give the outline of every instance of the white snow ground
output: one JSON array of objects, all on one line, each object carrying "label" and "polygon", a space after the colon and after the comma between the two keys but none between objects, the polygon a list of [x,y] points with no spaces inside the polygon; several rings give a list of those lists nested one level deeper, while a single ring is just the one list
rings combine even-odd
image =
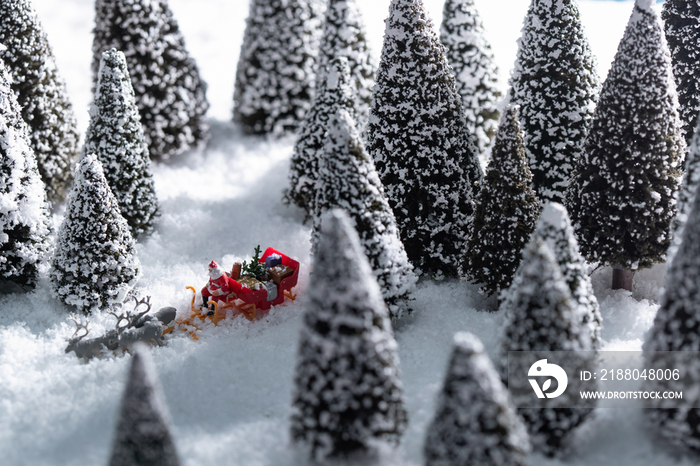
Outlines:
[{"label": "white snow ground", "polygon": [[[285,183],[292,142],[271,143],[243,136],[229,123],[235,69],[247,10],[247,0],[171,0],[171,6],[186,36],[188,45],[209,85],[213,137],[208,149],[154,168],[162,216],[157,232],[138,246],[144,274],[138,286],[153,297],[154,309],[172,304],[184,312],[190,300],[186,285],[202,286],[206,280],[206,263],[215,258],[227,266],[235,259],[249,259],[255,245],[272,246],[300,260],[302,267],[298,302],[275,307],[263,321],[249,322],[239,317],[202,330],[199,341],[192,341],[183,334],[168,338],[168,346],[151,350],[171,413],[174,435],[184,465],[303,465],[310,464],[289,445],[288,420],[298,330],[309,269],[309,228],[301,225],[301,213],[283,206],[279,201]],[[66,319],[68,310],[51,298],[46,280],[32,294],[0,296],[0,465],[98,465],[107,463],[129,356],[101,359],[85,364],[63,350],[74,328]],[[467,330],[477,334],[491,353],[496,347],[503,316],[479,311],[493,304],[480,299],[473,286],[455,282],[422,282],[416,294],[415,313],[396,329],[410,422],[400,447],[383,455],[381,465],[420,465],[423,440],[446,364],[454,331]],[[564,459],[548,460],[532,455],[531,465],[695,465],[697,458],[682,457],[654,441],[654,434],[643,429],[641,410],[597,410],[595,418],[578,432],[577,449]],[[34,0],[72,97],[83,132],[89,119],[92,0]],[[637,274],[635,293],[609,290],[610,269],[594,274],[594,285],[605,321],[605,349],[638,349],[656,311],[665,265]],[[633,3],[580,0],[581,11],[603,77],[608,70]],[[514,59],[521,22],[529,2],[522,0],[477,0],[505,81]],[[377,61],[389,0],[360,0]],[[90,326],[95,334],[114,324],[112,316],[94,316]],[[428,0],[426,5],[436,25],[441,19],[442,1]]]}]

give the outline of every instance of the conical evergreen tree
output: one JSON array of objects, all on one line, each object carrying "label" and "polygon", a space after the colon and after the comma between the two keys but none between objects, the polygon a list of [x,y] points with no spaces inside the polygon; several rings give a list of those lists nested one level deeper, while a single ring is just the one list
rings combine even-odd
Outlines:
[{"label": "conical evergreen tree", "polygon": [[94,154],[85,154],[79,163],[73,189],[70,195],[64,220],[59,230],[56,251],[52,262],[51,279],[55,295],[65,303],[76,307],[79,311],[88,312],[94,308],[103,309],[122,299],[138,278],[140,264],[136,256],[135,244],[126,221],[120,214],[118,203],[107,183],[101,164]]},{"label": "conical evergreen tree", "polygon": [[535,189],[541,199],[563,202],[575,162],[581,155],[585,139],[594,111],[599,85],[595,62],[581,23],[577,0],[532,0],[524,24],[515,66],[510,83],[511,87],[510,102],[521,106],[520,118],[525,136],[525,149],[532,173]]},{"label": "conical evergreen tree", "polygon": [[464,233],[472,213],[472,183],[477,183],[483,177],[472,139],[463,117],[461,104],[444,51],[420,0],[392,0],[387,21],[383,47],[375,85],[367,135],[367,147],[374,160],[396,218],[407,253],[414,266],[422,273],[457,276],[464,242]]},{"label": "conical evergreen tree", "polygon": [[236,71],[233,120],[241,124],[245,132],[250,134],[282,136],[295,132],[301,123],[313,97],[314,83],[314,66],[320,40],[322,14],[320,3],[314,0],[251,0],[244,36]]},{"label": "conical evergreen tree", "polygon": [[29,126],[30,143],[34,152],[39,172],[45,184],[48,200],[54,203],[62,202],[70,189],[73,173],[72,165],[78,157],[78,139],[77,122],[63,81],[58,73],[54,56],[45,33],[29,0],[3,0],[0,4],[0,43],[7,47],[0,52],[0,58],[4,61],[12,76],[12,88],[16,94],[21,108],[22,117]]},{"label": "conical evergreen tree", "polygon": [[434,419],[428,429],[424,452],[426,466],[464,466],[468,465],[491,466],[525,466],[530,446],[527,433],[508,397],[508,393],[489,358],[485,355],[482,343],[473,335],[459,332],[455,337],[454,346],[447,373],[439,399]]},{"label": "conical evergreen tree", "polygon": [[682,237],[682,231],[690,211],[700,183],[700,129],[700,120],[698,120],[699,125],[696,128],[685,161],[685,171],[678,196],[676,217],[672,225],[673,240],[674,244],[669,250],[669,257],[677,247]]},{"label": "conical evergreen tree", "polygon": [[[555,351],[568,352],[567,368],[594,371],[595,361],[591,348],[590,332],[581,325],[581,312],[571,295],[550,247],[536,239],[527,245],[523,257],[520,274],[521,278],[508,309],[502,348],[505,360],[508,351],[550,352]],[[594,412],[592,408],[556,407],[571,405],[567,396],[551,399],[550,407],[518,410],[525,423],[533,445],[548,455],[553,455],[566,446],[569,434]],[[578,394],[579,382],[570,378],[568,392]],[[521,404],[521,400],[515,396],[514,402],[517,406]],[[528,401],[533,394],[528,387]],[[511,385],[511,394],[515,395]]]},{"label": "conical evergreen tree", "polygon": [[626,30],[602,90],[582,156],[579,160],[567,199],[567,206],[584,256],[590,261],[629,269],[644,268],[665,260],[665,254],[670,242],[670,226],[676,212],[675,198],[679,183],[680,167],[685,149],[680,127],[670,59],[661,25],[651,0],[637,0]]},{"label": "conical evergreen tree", "polygon": [[[41,180],[30,143],[29,129],[21,117],[21,108],[11,87],[11,76],[3,61],[0,59],[0,292],[6,292],[34,288],[39,276],[38,266],[47,258],[50,246],[50,219],[44,184]],[[0,55],[4,46],[0,44]]]},{"label": "conical evergreen tree", "polygon": [[318,166],[326,135],[329,120],[338,108],[346,108],[356,115],[355,106],[356,101],[350,82],[351,78],[347,59],[342,56],[333,60],[319,72],[313,104],[306,114],[298,137],[293,152],[289,175],[289,188],[285,191],[284,199],[285,203],[292,203],[306,210],[307,219],[312,218],[315,211],[316,183],[318,179]]},{"label": "conical evergreen tree", "polygon": [[[548,203],[544,208],[538,220],[530,241],[541,241],[550,247],[561,270],[565,281],[569,287],[573,300],[579,305],[583,318],[583,323],[590,331],[592,346],[596,350],[601,346],[602,318],[597,299],[594,294],[592,284],[587,269],[586,263],[579,251],[578,244],[567,211],[560,203]],[[513,286],[517,288],[518,278],[515,278]]]},{"label": "conical evergreen tree", "polygon": [[357,114],[356,121],[361,132],[366,126],[369,115],[372,97],[372,89],[375,77],[375,67],[372,62],[370,51],[366,36],[364,23],[359,9],[355,0],[329,0],[326,12],[322,38],[320,44],[317,69],[320,70],[334,59],[338,57],[347,57],[356,101],[355,106]]},{"label": "conical evergreen tree", "polygon": [[350,114],[342,108],[330,119],[326,142],[319,165],[319,174],[312,240],[312,250],[316,249],[322,234],[321,229],[322,219],[327,211],[339,208],[348,214],[358,232],[363,249],[369,260],[392,319],[399,319],[406,310],[410,292],[414,290],[416,278],[399,235],[394,215],[384,194],[384,190],[371,158],[366,151]]},{"label": "conical evergreen tree", "polygon": [[677,87],[679,103],[679,113],[686,142],[688,146],[691,144],[692,138],[697,125],[697,117],[700,110],[700,82],[698,78],[700,74],[700,4],[695,0],[665,0],[661,14],[664,23],[665,33],[672,59],[674,76]]},{"label": "conical evergreen tree", "polygon": [[133,355],[129,376],[123,396],[109,466],[176,466],[180,464],[174,442],[169,429],[169,417],[163,395],[149,354],[145,345],[138,345]]},{"label": "conical evergreen tree", "polygon": [[313,261],[313,272],[307,293],[307,302],[301,332],[296,370],[291,422],[291,438],[310,447],[312,455],[318,460],[330,457],[340,457],[369,450],[377,440],[396,442],[406,427],[406,420],[401,383],[399,379],[397,346],[381,293],[350,220],[341,210],[329,212],[323,226],[323,234]]},{"label": "conical evergreen tree", "polygon": [[84,153],[96,154],[103,167],[105,176],[110,187],[118,202],[121,214],[128,221],[133,237],[152,231],[157,212],[158,204],[150,164],[149,156],[125,58],[122,52],[113,49],[103,53],[94,105],[84,147]]},{"label": "conical evergreen tree", "polygon": [[479,14],[473,0],[445,0],[440,33],[440,41],[446,48],[446,55],[455,75],[457,92],[460,96],[469,131],[474,135],[474,141],[480,154],[484,154],[496,132],[499,116],[497,103],[501,96],[498,83],[498,71],[490,45],[484,37],[484,28]]},{"label": "conical evergreen tree", "polygon": [[164,160],[192,148],[203,146],[208,136],[208,124],[205,118],[209,105],[206,99],[206,84],[202,80],[195,62],[188,54],[183,36],[166,0],[96,0],[95,5],[96,10],[92,61],[93,81],[96,87],[99,76],[99,66],[103,53],[114,48],[123,52],[126,58],[151,159]]},{"label": "conical evergreen tree", "polygon": [[523,135],[518,122],[518,106],[511,106],[503,113],[500,126],[495,138],[491,159],[481,188],[476,198],[476,206],[465,249],[464,274],[474,282],[482,284],[481,291],[490,295],[505,290],[510,286],[522,256],[522,251],[532,232],[541,208],[540,202],[531,186],[532,178],[525,156],[523,145]]}]

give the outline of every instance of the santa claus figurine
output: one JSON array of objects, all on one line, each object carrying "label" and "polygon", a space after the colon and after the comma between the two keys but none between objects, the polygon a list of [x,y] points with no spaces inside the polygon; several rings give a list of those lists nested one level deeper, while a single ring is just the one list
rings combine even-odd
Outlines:
[{"label": "santa claus figurine", "polygon": [[[202,298],[202,305],[203,309],[207,308],[207,302],[211,300],[220,303],[227,303],[232,300],[236,299],[236,291],[240,291],[241,285],[237,282],[229,277],[218,264],[217,262],[212,260],[209,265],[209,281],[206,287],[201,290]],[[214,310],[213,303],[208,310],[208,314],[213,314]]]}]

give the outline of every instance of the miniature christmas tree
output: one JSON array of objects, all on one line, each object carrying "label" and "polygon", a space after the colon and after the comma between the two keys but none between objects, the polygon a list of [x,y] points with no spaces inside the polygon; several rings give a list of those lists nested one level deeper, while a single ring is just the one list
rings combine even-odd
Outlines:
[{"label": "miniature christmas tree", "polygon": [[[565,281],[569,287],[573,300],[578,304],[582,314],[584,326],[589,329],[593,348],[596,349],[600,348],[601,342],[602,320],[597,299],[594,294],[586,263],[579,251],[578,244],[566,210],[560,203],[548,203],[544,208],[538,220],[530,241],[541,241],[550,247],[561,270]],[[513,287],[517,287],[518,276],[517,272]]]},{"label": "miniature christmas tree", "polygon": [[[506,310],[507,320],[503,344],[504,356],[509,351],[549,352],[554,351],[568,352],[566,367],[594,371],[595,359],[591,350],[590,331],[582,326],[581,311],[573,299],[550,247],[536,239],[526,246],[520,272],[520,281]],[[533,445],[547,455],[553,455],[566,446],[569,434],[593,413],[591,408],[571,408],[567,396],[551,399],[550,407],[534,409],[520,409],[519,413],[525,422]],[[570,378],[567,391],[578,394],[579,382]],[[528,387],[527,397],[532,397],[532,392]],[[514,398],[516,406],[520,404],[520,399]]]},{"label": "miniature christmas tree", "polygon": [[342,56],[331,61],[326,68],[322,69],[317,77],[315,98],[311,107],[307,113],[302,124],[300,133],[294,148],[289,175],[289,188],[285,191],[284,199],[285,203],[292,203],[306,210],[307,218],[312,218],[315,210],[316,184],[318,177],[318,166],[325,139],[329,119],[340,107],[350,109],[356,116],[355,105],[355,96],[350,83],[351,79],[347,59]]},{"label": "miniature christmas tree", "polygon": [[131,82],[124,54],[114,49],[104,52],[100,68],[100,73],[84,149],[85,153],[96,154],[103,167],[105,176],[110,187],[118,202],[121,214],[127,221],[134,237],[152,231],[157,213],[158,204],[150,166],[150,161]]},{"label": "miniature christmas tree", "polygon": [[[700,130],[696,127],[685,161],[685,172],[678,196],[677,205],[677,215],[672,225],[673,241],[674,244],[669,249],[669,258],[674,254],[682,236],[682,231],[688,216],[700,182]],[[700,120],[698,120],[699,125],[700,127]]]},{"label": "miniature christmas tree", "polygon": [[461,98],[463,107],[469,130],[473,135],[479,153],[483,154],[496,133],[499,111],[496,105],[501,96],[498,84],[498,69],[495,63],[491,47],[484,37],[484,28],[473,0],[445,0],[439,41],[447,48],[446,54],[448,61],[452,67],[456,80],[457,91]]},{"label": "miniature christmas tree", "polygon": [[340,210],[330,211],[323,225],[323,231],[313,263],[313,272],[306,296],[306,311],[303,319],[296,370],[291,423],[291,435],[293,440],[307,445],[315,459],[346,456],[371,449],[376,440],[396,442],[407,425],[401,383],[399,379],[397,346],[379,287],[349,218]]},{"label": "miniature christmas tree", "polygon": [[70,195],[64,220],[59,230],[56,252],[52,264],[51,279],[55,295],[65,303],[76,307],[79,311],[88,312],[94,308],[105,309],[112,303],[121,301],[137,279],[140,265],[135,255],[135,244],[126,221],[120,214],[118,203],[107,183],[101,164],[94,154],[85,154],[79,163],[73,189]]},{"label": "miniature christmas tree", "polygon": [[520,118],[525,136],[525,149],[532,173],[535,188],[540,199],[563,202],[575,162],[580,157],[594,110],[599,86],[599,79],[596,73],[596,65],[581,23],[577,0],[532,0],[524,24],[514,71],[512,72],[510,102],[521,106]]},{"label": "miniature christmas tree", "polygon": [[[650,0],[637,0],[635,7],[609,73],[603,86],[583,155],[579,160],[567,198],[567,205],[583,254],[589,261],[618,267],[614,281],[625,275],[624,269],[644,268],[665,260],[670,241],[670,226],[676,212],[676,196],[685,144],[681,134],[669,54],[665,44],[662,27]],[[631,289],[631,277],[624,280],[625,288]]]},{"label": "miniature christmas tree", "polygon": [[[21,115],[21,108],[11,87],[11,76],[3,61],[0,60],[0,230],[0,292],[9,292],[35,287],[39,274],[38,267],[46,258],[49,252],[50,219],[44,184],[40,177],[30,142],[29,129]],[[0,55],[4,51],[0,44]]]},{"label": "miniature christmas tree", "polygon": [[122,400],[115,438],[110,459],[109,466],[134,466],[138,465],[161,466],[176,466],[180,463],[172,436],[169,429],[170,421],[163,395],[149,354],[145,345],[137,344],[133,356],[129,376]]},{"label": "miniature christmas tree", "polygon": [[662,8],[661,16],[664,22],[665,34],[672,58],[674,76],[677,87],[679,103],[679,113],[686,142],[689,147],[697,124],[697,116],[700,109],[700,83],[698,79],[700,72],[700,21],[700,5],[697,1],[679,0],[666,0]]},{"label": "miniature christmas tree", "polygon": [[321,19],[320,2],[313,0],[251,0],[248,16],[235,79],[233,120],[242,125],[244,131],[249,134],[283,136],[296,131],[310,106],[314,88],[314,64],[318,51],[318,43],[321,33]]},{"label": "miniature christmas tree", "polygon": [[510,106],[503,114],[498,132],[495,138],[491,159],[482,185],[475,202],[476,206],[465,249],[465,258],[464,271],[468,278],[474,282],[482,284],[481,291],[489,295],[508,289],[520,262],[523,248],[529,239],[540,211],[540,202],[531,186],[532,178],[525,156],[523,145],[523,135],[518,122],[518,107]]},{"label": "miniature christmas tree", "polygon": [[22,117],[29,127],[30,144],[34,152],[39,172],[45,184],[48,200],[54,203],[62,202],[70,189],[73,173],[73,164],[78,154],[78,138],[77,123],[66,91],[65,84],[58,74],[54,56],[45,33],[29,0],[3,0],[0,4],[0,43],[6,46],[0,53],[0,58],[4,61],[12,76],[12,89],[16,94],[22,113]]},{"label": "miniature christmas tree", "polygon": [[326,212],[338,208],[344,210],[350,217],[359,235],[362,246],[379,284],[383,297],[389,308],[390,318],[397,319],[401,317],[407,306],[408,295],[415,287],[416,278],[400,239],[394,215],[384,194],[384,190],[372,160],[366,152],[359,133],[348,111],[341,108],[331,119],[322,156],[319,163],[319,176],[317,186],[316,210],[312,238],[312,250],[315,250],[321,237],[321,222]]},{"label": "miniature christmas tree", "polygon": [[434,419],[429,427],[424,449],[425,466],[459,466],[468,465],[491,466],[525,466],[530,447],[527,433],[509,399],[508,394],[490,360],[484,353],[483,345],[474,335],[466,333],[458,333],[455,337],[454,346],[447,373],[439,399]]},{"label": "miniature christmas tree", "polygon": [[367,148],[374,160],[395,216],[409,258],[420,273],[457,276],[464,242],[464,234],[472,212],[472,183],[478,183],[483,177],[472,139],[464,119],[461,104],[444,51],[420,0],[392,0],[387,21],[383,47],[375,85],[367,135]]},{"label": "miniature christmas tree", "polygon": [[209,106],[205,96],[206,85],[201,79],[195,62],[189,55],[185,47],[184,38],[166,0],[96,0],[96,9],[92,68],[95,86],[99,77],[99,66],[103,53],[114,48],[123,52],[126,58],[150,156],[153,160],[165,160],[192,148],[203,146],[208,136],[208,124],[204,118]]},{"label": "miniature christmas tree", "polygon": [[347,57],[352,81],[352,88],[355,94],[356,122],[361,132],[366,126],[370,110],[375,74],[375,67],[372,63],[364,25],[356,0],[329,0],[326,12],[323,33],[320,45],[317,70],[320,70],[337,57]]}]

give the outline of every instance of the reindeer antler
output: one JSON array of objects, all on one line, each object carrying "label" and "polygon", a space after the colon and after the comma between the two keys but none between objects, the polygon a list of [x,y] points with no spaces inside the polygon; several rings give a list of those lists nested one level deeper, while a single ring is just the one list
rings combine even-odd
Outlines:
[{"label": "reindeer antler", "polygon": [[[73,335],[67,340],[71,340],[76,338],[80,340],[86,336],[89,332],[88,326],[90,321],[86,319],[85,323],[82,322],[82,318],[79,322],[76,318],[75,314],[72,314],[67,318],[72,321],[76,324],[76,329]],[[78,336],[77,335],[80,330],[84,330],[86,332],[82,335]]]},{"label": "reindeer antler", "polygon": [[[118,332],[120,333],[124,330],[129,327],[130,323],[130,313],[128,312],[117,315],[114,311],[109,311],[109,314],[113,315],[117,320],[115,327]],[[124,326],[120,326],[121,321],[125,321],[128,323]]]},{"label": "reindeer antler", "polygon": [[149,312],[150,312],[152,305],[150,302],[151,296],[147,296],[141,299],[136,299],[136,297],[132,295],[133,300],[135,301],[135,305],[133,311],[135,313],[139,306],[144,305],[148,306],[146,310],[138,314],[134,315],[130,322],[129,326],[138,321],[142,317]]}]

